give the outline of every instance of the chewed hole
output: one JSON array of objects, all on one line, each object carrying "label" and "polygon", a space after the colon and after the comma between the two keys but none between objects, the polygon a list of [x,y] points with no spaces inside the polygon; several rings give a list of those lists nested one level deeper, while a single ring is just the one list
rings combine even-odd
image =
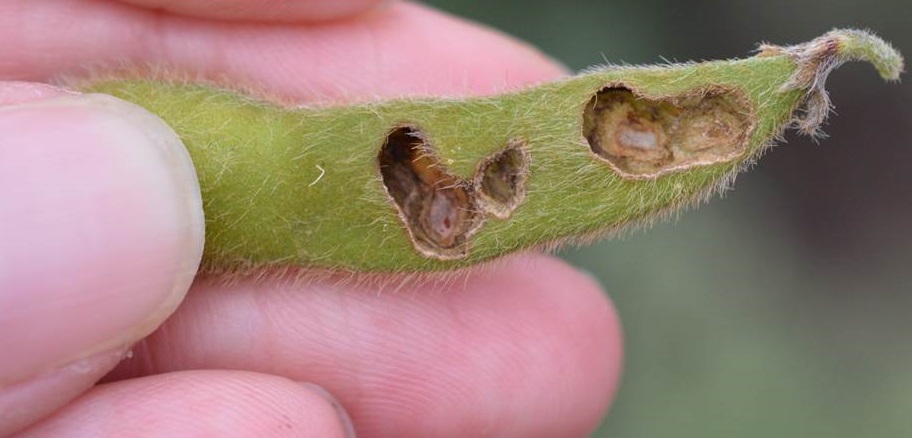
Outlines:
[{"label": "chewed hole", "polygon": [[715,88],[700,90],[684,95],[658,98],[646,98],[623,86],[606,87],[596,93],[585,107],[583,118],[583,132],[593,153],[607,161],[624,177],[637,178],[654,177],[666,172],[731,160],[743,154],[752,128],[751,109],[746,98],[734,90]]},{"label": "chewed hole", "polygon": [[518,141],[513,141],[507,148],[483,161],[477,173],[476,188],[483,208],[497,217],[503,219],[508,218],[512,212],[522,201],[525,194],[525,182],[528,171],[528,157]]},{"label": "chewed hole", "polygon": [[393,129],[387,136],[378,156],[379,168],[384,186],[396,205],[416,248],[423,254],[440,259],[451,259],[464,257],[467,253],[467,240],[479,222],[472,194],[467,184],[459,178],[447,172],[417,129],[406,126]]}]

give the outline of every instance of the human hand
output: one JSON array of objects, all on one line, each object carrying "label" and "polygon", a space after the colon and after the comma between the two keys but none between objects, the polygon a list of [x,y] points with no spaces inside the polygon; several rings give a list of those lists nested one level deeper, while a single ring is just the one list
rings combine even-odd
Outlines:
[{"label": "human hand", "polygon": [[265,88],[281,98],[304,103],[364,100],[379,96],[484,94],[557,77],[563,71],[533,50],[493,32],[409,3],[378,4],[375,0],[320,1],[272,1],[269,8],[240,0],[133,0],[121,3],[96,0],[9,0],[0,4],[0,80],[33,82],[0,84],[0,436],[25,428],[24,436],[177,436],[212,434],[219,436],[345,436],[345,409],[360,437],[533,436],[584,436],[598,424],[616,385],[620,364],[620,338],[617,320],[603,293],[589,278],[553,258],[536,255],[514,257],[457,277],[419,282],[388,278],[382,291],[369,279],[340,275],[302,279],[300,273],[229,279],[209,276],[199,278],[185,299],[202,247],[202,212],[191,165],[172,132],[142,110],[110,98],[82,96],[35,83],[121,65],[165,65],[181,74]]}]

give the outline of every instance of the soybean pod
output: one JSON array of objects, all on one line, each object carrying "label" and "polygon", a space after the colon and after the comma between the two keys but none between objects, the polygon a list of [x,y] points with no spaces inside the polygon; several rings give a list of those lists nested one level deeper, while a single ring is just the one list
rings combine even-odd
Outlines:
[{"label": "soybean pod", "polygon": [[601,67],[562,80],[496,96],[464,99],[406,99],[330,107],[293,108],[261,100],[219,86],[158,78],[110,78],[81,85],[84,90],[105,93],[136,103],[164,119],[182,139],[194,161],[201,187],[207,228],[203,267],[210,270],[232,270],[271,265],[292,265],[323,269],[365,272],[412,272],[447,270],[468,266],[524,249],[585,241],[648,222],[700,202],[730,186],[737,174],[753,162],[790,126],[814,136],[831,107],[823,86],[829,71],[847,60],[870,61],[885,79],[896,80],[903,69],[902,57],[885,42],[866,32],[838,29],[805,44],[785,47],[762,45],[756,55],[747,59],[671,65]]}]

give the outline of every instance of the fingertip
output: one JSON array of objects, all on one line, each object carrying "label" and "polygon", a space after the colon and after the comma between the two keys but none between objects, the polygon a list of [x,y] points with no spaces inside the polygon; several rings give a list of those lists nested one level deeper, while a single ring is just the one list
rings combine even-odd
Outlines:
[{"label": "fingertip", "polygon": [[142,436],[180,437],[184,436],[338,438],[354,437],[354,431],[346,421],[344,412],[325,391],[310,384],[302,384],[280,377],[252,372],[207,370],[176,372],[99,385],[55,415],[25,431],[24,437],[85,436],[123,436],[125,431],[143,431]]},{"label": "fingertip", "polygon": [[8,384],[97,353],[130,344],[150,332],[172,312],[190,286],[201,256],[204,226],[198,184],[187,153],[179,139],[161,120],[134,105],[104,95],[80,95],[35,84],[0,83],[0,185],[0,280],[0,308],[17,310],[0,314],[0,349],[6,356],[0,363],[0,383]]},{"label": "fingertip", "polygon": [[[602,287],[592,276],[555,257],[533,253],[509,257],[470,272],[461,281],[424,282],[414,290],[384,295],[385,305],[377,309],[367,309],[371,322],[382,321],[382,326],[371,326],[376,347],[359,350],[352,362],[361,365],[361,380],[376,385],[365,393],[353,410],[360,429],[381,436],[475,436],[486,432],[500,436],[530,436],[547,437],[588,436],[599,426],[612,401],[620,379],[623,343],[620,324],[615,309]],[[408,421],[416,412],[425,420],[419,425]],[[351,396],[350,390],[336,389],[339,396]],[[397,351],[398,358],[383,357],[390,351]]]},{"label": "fingertip", "polygon": [[[43,32],[40,38],[22,40],[18,52],[0,52],[0,62],[8,76],[43,81],[62,75],[84,76],[88,57],[96,70],[122,71],[125,65],[165,66],[170,74],[261,90],[267,94],[300,103],[339,103],[414,96],[455,97],[501,93],[566,76],[567,70],[530,45],[495,29],[441,12],[424,4],[402,1],[385,2],[354,19],[307,25],[192,19],[154,10],[156,4],[179,8],[207,5],[209,13],[229,11],[232,7],[212,7],[213,1],[133,0],[149,4],[148,10],[110,2],[70,0],[66,9],[46,2],[21,2],[7,14],[0,5],[0,36],[15,41],[39,21],[44,27],[55,26],[55,32]],[[233,5],[253,12],[295,16],[282,8],[299,8],[304,11],[318,1],[275,1],[279,6],[266,9],[261,2],[222,0],[218,5]],[[81,26],[66,26],[77,21]],[[336,2],[318,2],[325,6]]]},{"label": "fingertip", "polygon": [[[425,4],[403,1],[394,4],[359,24],[360,29],[340,27],[336,29],[315,30],[314,34],[334,43],[316,47],[324,61],[339,68],[329,74],[307,72],[312,82],[309,88],[318,90],[334,78],[346,82],[348,96],[343,95],[344,101],[358,95],[407,96],[463,97],[467,95],[492,95],[553,80],[568,75],[568,69],[534,46],[502,31],[464,18],[448,14]],[[340,91],[327,86],[323,91],[327,96],[340,95]]]},{"label": "fingertip", "polygon": [[[538,421],[529,424],[537,424],[542,436],[588,436],[598,427],[613,401],[619,385],[623,366],[623,330],[617,311],[605,289],[594,276],[557,257],[536,253],[529,253],[503,259],[488,276],[479,281],[492,284],[478,293],[490,293],[491,289],[501,291],[502,304],[492,306],[505,315],[512,309],[525,308],[527,315],[524,321],[518,322],[515,309],[513,320],[505,323],[521,324],[528,345],[523,348],[547,351],[547,359],[542,358],[539,378],[542,391],[549,391],[542,399],[527,406],[530,411],[538,412]],[[515,341],[508,332],[502,343]],[[562,425],[562,428],[550,428],[551,425]],[[518,299],[524,301],[521,306],[516,303]]]},{"label": "fingertip", "polygon": [[[355,279],[321,278],[298,282],[287,279],[234,281],[229,285],[217,280],[198,283],[187,304],[165,330],[148,339],[139,359],[122,365],[118,378],[192,367],[213,366],[257,370],[317,382],[333,391],[346,405],[360,433],[376,436],[537,436],[542,437],[585,436],[599,425],[617,388],[622,356],[621,332],[616,313],[603,290],[591,277],[557,258],[532,254],[509,258],[458,276],[426,277],[413,281],[394,282],[380,294],[375,285]],[[168,348],[168,358],[155,352]],[[194,347],[174,349],[174,344]]]}]

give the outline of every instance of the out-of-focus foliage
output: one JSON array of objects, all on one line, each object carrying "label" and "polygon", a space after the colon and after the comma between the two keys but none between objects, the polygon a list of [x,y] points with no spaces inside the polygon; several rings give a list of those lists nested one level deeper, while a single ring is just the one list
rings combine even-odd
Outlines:
[{"label": "out-of-focus foliage", "polygon": [[[870,66],[850,65],[834,73],[828,84],[837,110],[824,130],[832,137],[818,144],[793,134],[739,181],[727,197],[647,232],[565,253],[566,258],[597,276],[618,306],[626,335],[625,374],[616,402],[596,436],[630,438],[675,437],[807,437],[912,436],[912,343],[907,341],[912,329],[912,85],[884,85]],[[606,62],[634,64],[747,56],[760,40],[782,45],[803,41],[835,27],[871,28],[908,55],[912,52],[912,4],[905,0],[655,1],[433,0],[428,3],[487,24],[529,41],[573,69]]]}]

